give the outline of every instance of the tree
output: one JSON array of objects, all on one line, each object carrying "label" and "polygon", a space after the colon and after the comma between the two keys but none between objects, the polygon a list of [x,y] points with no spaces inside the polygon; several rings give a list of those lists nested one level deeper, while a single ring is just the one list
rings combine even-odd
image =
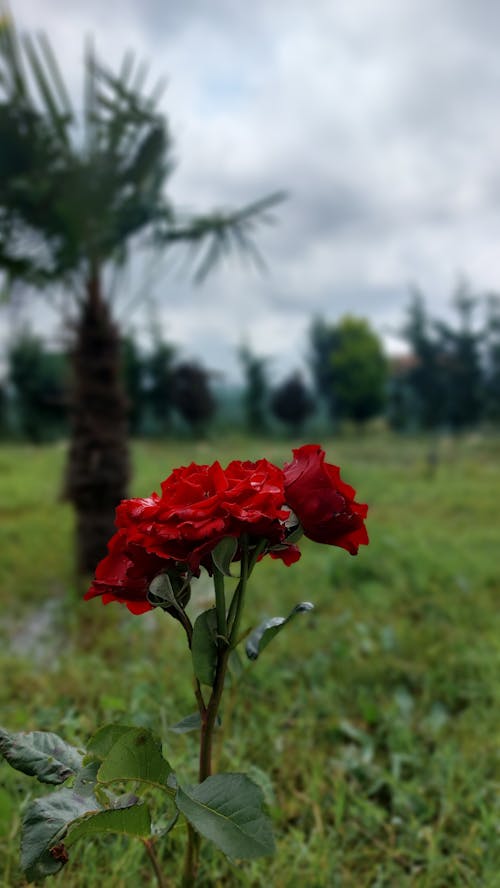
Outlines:
[{"label": "tree", "polygon": [[8,353],[8,377],[13,389],[14,409],[19,433],[33,443],[38,443],[64,433],[67,423],[66,362],[64,354],[48,351],[41,340],[28,331],[23,331],[10,346]]},{"label": "tree", "polygon": [[496,423],[500,423],[500,296],[491,293],[487,301],[487,319],[484,337],[484,348],[485,352],[484,361],[485,366],[484,379],[485,407],[485,414],[488,419]]},{"label": "tree", "polygon": [[243,394],[243,400],[247,425],[250,432],[258,434],[267,431],[267,404],[269,396],[269,386],[267,378],[267,369],[268,359],[254,354],[248,346],[243,345],[238,352],[243,369],[245,378],[245,386]]},{"label": "tree", "polygon": [[332,391],[332,380],[331,353],[335,343],[335,333],[333,327],[328,325],[322,318],[318,317],[313,320],[309,333],[309,364],[316,390],[320,398],[330,407]]},{"label": "tree", "polygon": [[418,413],[415,395],[408,378],[415,365],[415,358],[412,354],[396,357],[389,361],[387,392],[386,417],[389,427],[396,432],[415,431],[418,426]]},{"label": "tree", "polygon": [[128,334],[122,338],[121,344],[122,360],[122,377],[125,391],[127,406],[128,425],[130,432],[134,435],[139,434],[142,428],[145,396],[144,386],[145,364],[140,348],[132,335]]},{"label": "tree", "polygon": [[299,372],[293,372],[274,392],[271,399],[271,408],[275,416],[281,421],[289,426],[292,433],[296,435],[300,433],[304,423],[314,410],[314,401]]},{"label": "tree", "polygon": [[340,418],[351,419],[360,424],[375,416],[379,415],[384,406],[387,375],[387,364],[380,341],[366,319],[345,316],[336,327],[336,341],[330,357],[333,380],[333,398],[337,414]]},{"label": "tree", "polygon": [[412,293],[411,301],[407,311],[407,319],[401,333],[410,346],[414,359],[407,371],[407,381],[414,395],[418,424],[425,429],[434,429],[444,422],[444,406],[446,399],[446,390],[445,369],[442,351],[433,322],[428,316],[424,298],[416,288]]},{"label": "tree", "polygon": [[484,360],[483,352],[492,341],[490,334],[474,327],[474,315],[478,301],[462,283],[457,289],[453,301],[453,305],[458,315],[458,324],[454,325],[446,321],[433,318],[428,315],[424,299],[418,291],[414,291],[403,333],[412,351],[412,360],[406,376],[406,382],[414,394],[419,425],[428,430],[446,426],[456,430],[475,425],[483,414],[485,397]]},{"label": "tree", "polygon": [[174,345],[162,339],[158,332],[153,330],[153,347],[145,362],[145,369],[147,384],[145,399],[157,433],[164,433],[168,430],[173,404],[172,384],[173,380],[173,366],[176,353],[176,349]]},{"label": "tree", "polygon": [[483,406],[483,384],[480,349],[482,335],[474,329],[473,320],[474,312],[477,306],[477,300],[469,292],[465,285],[460,285],[455,293],[453,304],[458,316],[458,325],[454,327],[442,321],[435,323],[438,331],[444,374],[445,395],[444,408],[446,419],[452,429],[457,430],[473,426],[480,420]]},{"label": "tree", "polygon": [[321,318],[315,321],[310,331],[311,345],[311,367],[316,383],[316,388],[326,401],[332,418],[349,419],[362,423],[381,412],[384,404],[387,375],[387,365],[379,339],[365,319],[346,315],[338,324],[329,326]]},{"label": "tree", "polygon": [[91,572],[104,553],[106,542],[113,532],[114,506],[126,495],[129,467],[125,397],[120,372],[120,336],[107,298],[106,277],[109,266],[122,267],[132,248],[141,243],[167,248],[183,242],[192,246],[197,278],[201,280],[225,252],[234,246],[255,250],[251,238],[255,221],[278,199],[277,194],[232,213],[217,212],[190,217],[175,209],[163,189],[173,170],[170,135],[165,118],[158,112],[159,86],[149,93],[144,90],[144,69],[128,54],[117,77],[99,64],[90,45],[86,51],[83,119],[74,111],[47,37],[19,39],[13,26],[4,18],[0,30],[0,266],[13,281],[23,281],[37,288],[61,286],[72,297],[76,310],[72,363],[73,371],[71,435],[65,489],[76,510],[77,566],[81,572]]},{"label": "tree", "polygon": [[174,368],[171,381],[172,391],[172,403],[191,428],[194,434],[199,437],[205,433],[207,424],[212,418],[215,412],[216,406],[209,384],[209,374],[198,364],[194,362],[183,362]]}]

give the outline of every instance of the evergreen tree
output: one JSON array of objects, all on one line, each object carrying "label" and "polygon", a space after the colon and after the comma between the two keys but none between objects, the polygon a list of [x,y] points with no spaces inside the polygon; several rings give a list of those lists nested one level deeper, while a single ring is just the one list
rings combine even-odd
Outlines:
[{"label": "evergreen tree", "polygon": [[242,346],[239,351],[239,357],[243,368],[245,379],[245,386],[243,394],[243,398],[247,427],[250,432],[257,434],[265,432],[268,426],[267,417],[267,410],[269,395],[269,385],[267,377],[268,358],[256,356],[247,346]]},{"label": "evergreen tree", "polygon": [[386,416],[389,427],[396,432],[415,431],[418,426],[418,421],[415,394],[408,380],[409,373],[414,367],[414,356],[410,355],[406,357],[395,358],[389,362],[389,372],[387,388],[387,403]]},{"label": "evergreen tree", "polygon": [[484,349],[484,395],[485,417],[495,423],[500,423],[500,296],[492,294],[488,297],[487,305],[486,328],[483,335]]},{"label": "evergreen tree", "polygon": [[145,394],[144,389],[144,358],[133,336],[129,334],[122,339],[121,346],[122,372],[127,404],[128,424],[130,432],[135,436],[141,432],[143,423],[144,405]]},{"label": "evergreen tree", "polygon": [[173,404],[173,388],[174,362],[176,354],[176,348],[170,343],[162,339],[156,331],[153,336],[153,347],[145,362],[147,382],[146,400],[156,433],[165,434],[169,429]]},{"label": "evergreen tree", "polygon": [[331,356],[336,340],[334,327],[327,325],[323,318],[318,317],[313,320],[309,332],[309,364],[313,380],[318,395],[331,409],[332,401],[333,370],[331,364]]},{"label": "evergreen tree", "polygon": [[424,298],[418,290],[414,290],[407,314],[407,319],[402,332],[411,349],[414,360],[407,373],[408,385],[414,394],[417,424],[425,429],[433,429],[443,424],[446,420],[445,406],[446,400],[446,380],[444,356],[436,332],[434,324],[428,316]]},{"label": "evergreen tree", "polygon": [[445,413],[447,422],[452,429],[457,430],[475,426],[481,417],[483,404],[483,385],[480,350],[481,334],[474,329],[473,318],[478,300],[471,296],[465,285],[458,288],[452,303],[458,315],[458,325],[454,327],[442,321],[436,324],[439,334],[445,384]]},{"label": "evergreen tree", "polygon": [[0,381],[0,440],[9,437],[9,401],[7,391],[7,387],[4,381]]}]

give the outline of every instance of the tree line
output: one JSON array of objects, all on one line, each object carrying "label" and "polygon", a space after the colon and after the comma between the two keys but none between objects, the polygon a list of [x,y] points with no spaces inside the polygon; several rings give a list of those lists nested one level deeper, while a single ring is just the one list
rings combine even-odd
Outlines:
[{"label": "tree line", "polygon": [[[305,345],[308,372],[296,369],[278,383],[272,377],[272,358],[261,357],[245,345],[237,352],[244,382],[231,397],[238,402],[231,420],[257,435],[283,430],[298,436],[310,420],[321,421],[332,432],[347,420],[361,426],[375,417],[383,417],[395,431],[447,430],[460,431],[486,421],[497,424],[500,419],[500,300],[493,296],[481,300],[461,286],[453,297],[454,321],[432,317],[421,293],[413,293],[400,334],[409,346],[404,356],[392,358],[385,356],[381,341],[366,319],[349,315],[332,324],[319,317],[310,324]],[[230,386],[217,384],[221,375],[207,370],[199,360],[183,360],[175,346],[155,333],[147,349],[129,334],[121,339],[121,378],[125,395],[129,432],[134,436],[161,436],[187,433],[199,438],[205,435],[225,411],[231,395]],[[48,349],[41,339],[28,332],[21,332],[9,348],[7,358],[8,374],[0,390],[0,426],[3,436],[39,442],[67,435],[71,400],[68,361],[63,353]]]}]

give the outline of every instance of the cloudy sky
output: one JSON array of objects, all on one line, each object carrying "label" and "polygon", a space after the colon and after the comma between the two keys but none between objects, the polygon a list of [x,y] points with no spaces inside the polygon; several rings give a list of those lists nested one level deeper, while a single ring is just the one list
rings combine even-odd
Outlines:
[{"label": "cloudy sky", "polygon": [[[410,284],[418,284],[428,295],[433,312],[445,314],[458,276],[467,276],[478,291],[500,289],[500,5],[488,0],[255,0],[107,0],[12,0],[18,27],[47,30],[74,96],[78,96],[84,34],[93,33],[98,54],[116,68],[128,46],[150,62],[152,79],[166,73],[169,84],[163,102],[174,135],[177,166],[169,191],[179,206],[199,210],[244,204],[279,188],[288,191],[288,200],[275,211],[276,225],[260,229],[257,241],[269,268],[264,276],[235,260],[224,263],[200,289],[162,263],[142,288],[159,299],[158,314],[167,336],[182,345],[185,355],[201,355],[209,366],[234,373],[236,348],[244,336],[258,353],[274,355],[277,376],[304,362],[306,332],[312,313],[334,320],[347,312],[368,316],[391,350],[399,348],[394,335],[402,321]],[[147,322],[137,310],[133,318],[138,328]],[[131,292],[139,285],[132,275]]]}]

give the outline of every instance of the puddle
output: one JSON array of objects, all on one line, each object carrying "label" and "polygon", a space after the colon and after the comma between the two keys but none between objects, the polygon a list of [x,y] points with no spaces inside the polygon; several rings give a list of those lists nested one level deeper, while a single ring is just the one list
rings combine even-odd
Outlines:
[{"label": "puddle", "polygon": [[50,657],[53,661],[60,638],[60,625],[58,620],[61,603],[60,597],[49,599],[43,602],[36,610],[28,611],[21,620],[9,623],[5,627],[8,647],[12,653],[26,657],[39,663]]}]

